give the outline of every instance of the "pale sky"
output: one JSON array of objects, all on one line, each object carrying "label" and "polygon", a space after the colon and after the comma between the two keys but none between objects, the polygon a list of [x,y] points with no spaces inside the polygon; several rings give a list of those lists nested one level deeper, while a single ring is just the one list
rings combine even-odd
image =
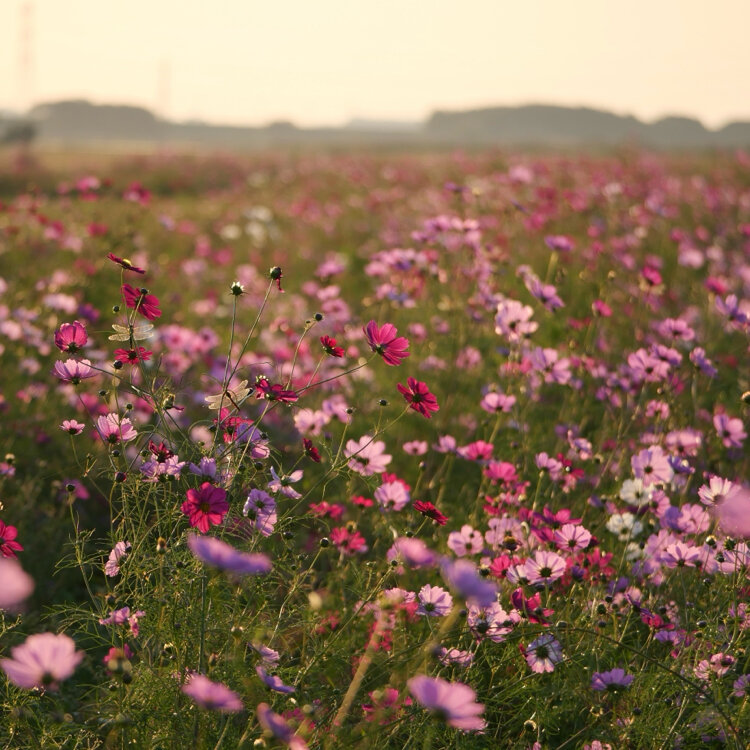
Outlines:
[{"label": "pale sky", "polygon": [[[354,117],[419,120],[434,110],[531,103],[595,106],[650,119],[667,114],[687,114],[715,127],[733,119],[750,120],[750,0],[353,0],[0,0],[0,109],[66,98],[87,98],[95,102],[140,104],[173,119],[196,118],[218,123],[259,124],[286,118],[303,125],[340,124]],[[22,66],[22,5],[31,4],[31,65]]]}]

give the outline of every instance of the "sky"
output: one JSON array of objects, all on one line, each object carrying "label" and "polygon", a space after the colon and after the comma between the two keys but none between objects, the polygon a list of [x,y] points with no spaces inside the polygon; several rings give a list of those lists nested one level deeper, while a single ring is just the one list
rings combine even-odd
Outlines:
[{"label": "sky", "polygon": [[[594,106],[651,120],[669,114],[693,115],[714,128],[734,119],[750,120],[750,0],[514,0],[150,0],[2,0],[0,7],[0,109],[23,109],[32,104],[69,98],[85,98],[95,102],[143,105],[172,120],[196,119],[225,124],[260,124],[287,119],[301,125],[342,124],[353,118],[417,121],[435,111],[530,103]],[[23,6],[31,8],[25,24]]]}]

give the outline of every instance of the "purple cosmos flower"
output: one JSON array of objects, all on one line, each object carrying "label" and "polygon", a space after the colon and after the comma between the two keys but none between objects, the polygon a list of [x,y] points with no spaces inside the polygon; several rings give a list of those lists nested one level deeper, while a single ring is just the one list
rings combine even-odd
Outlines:
[{"label": "purple cosmos flower", "polygon": [[591,688],[598,691],[610,691],[615,692],[623,688],[627,688],[633,681],[633,675],[626,674],[624,670],[620,668],[616,668],[610,671],[601,673],[596,672],[592,675]]},{"label": "purple cosmos flower", "polygon": [[105,575],[112,577],[118,575],[120,569],[119,565],[122,558],[127,555],[131,548],[130,542],[125,541],[118,541],[113,548],[105,565]]},{"label": "purple cosmos flower", "polygon": [[636,455],[631,458],[631,466],[636,477],[642,479],[645,486],[658,483],[669,484],[674,476],[674,472],[667,456],[660,446],[652,446],[641,451]]},{"label": "purple cosmos flower", "polygon": [[443,664],[447,666],[455,665],[464,668],[468,668],[472,663],[474,658],[472,653],[468,651],[464,651],[454,648],[448,649],[442,646],[436,653],[438,660]]},{"label": "purple cosmos flower", "polygon": [[470,687],[460,682],[452,683],[440,678],[432,678],[425,675],[419,675],[410,679],[407,684],[410,693],[421,705],[430,711],[438,718],[444,721],[450,726],[466,731],[477,731],[485,728],[486,722],[479,716],[484,710],[484,705],[476,702],[476,692]]},{"label": "purple cosmos flower", "polygon": [[733,682],[733,691],[732,695],[739,698],[745,698],[750,696],[750,674],[744,674]]},{"label": "purple cosmos flower", "polygon": [[534,672],[538,673],[553,672],[556,664],[562,661],[563,656],[562,652],[562,648],[558,641],[549,633],[545,633],[531,642],[524,650],[524,655],[529,666]]},{"label": "purple cosmos flower", "polygon": [[487,638],[498,643],[504,641],[506,635],[513,631],[513,626],[520,621],[520,617],[508,615],[498,602],[494,601],[489,605],[481,607],[472,604],[469,608],[467,616],[467,624],[478,639]]},{"label": "purple cosmos flower", "polygon": [[242,510],[243,515],[252,519],[256,528],[263,536],[267,537],[271,535],[277,521],[276,503],[273,497],[264,491],[259,489],[251,489]]},{"label": "purple cosmos flower", "polygon": [[280,660],[280,654],[275,650],[261,644],[255,643],[251,643],[251,647],[260,655],[262,662],[270,666],[276,666]]},{"label": "purple cosmos flower", "polygon": [[188,696],[200,707],[225,713],[234,713],[242,711],[244,707],[239,695],[222,683],[212,681],[201,674],[193,674],[181,689]]},{"label": "purple cosmos flower", "polygon": [[69,382],[75,385],[79,384],[82,380],[95,377],[97,373],[92,369],[90,360],[84,359],[78,361],[73,359],[69,359],[64,362],[60,361],[56,362],[54,366],[53,373],[64,382]]},{"label": "purple cosmos flower", "polygon": [[272,570],[272,562],[266,555],[259,553],[244,553],[214,537],[208,537],[190,534],[187,540],[188,546],[195,557],[205,564],[238,575],[266,575]]},{"label": "purple cosmos flower", "polygon": [[283,694],[291,694],[297,690],[294,686],[285,685],[279,677],[275,675],[271,675],[259,664],[256,668],[256,672],[260,678],[270,689]]},{"label": "purple cosmos flower", "polygon": [[383,472],[392,459],[391,455],[385,453],[385,445],[383,441],[374,440],[370,436],[366,435],[357,441],[351,440],[347,441],[344,453],[349,460],[348,465],[350,469],[364,476],[370,476]]},{"label": "purple cosmos flower", "polygon": [[11,658],[0,659],[0,665],[11,682],[24,689],[41,688],[56,690],[59,682],[71,676],[84,656],[84,652],[75,650],[75,642],[66,634],[40,633],[28,637],[24,643],[11,649]]},{"label": "purple cosmos flower", "polygon": [[738,418],[731,418],[725,414],[716,414],[713,418],[713,424],[719,437],[725,447],[741,448],[743,443],[747,436],[742,420]]},{"label": "purple cosmos flower", "polygon": [[292,499],[298,499],[303,496],[289,485],[297,482],[303,477],[303,470],[294,470],[292,474],[279,476],[274,468],[271,466],[272,481],[267,484],[268,489],[275,493],[279,492]]},{"label": "purple cosmos flower", "polygon": [[444,579],[449,586],[464,599],[480,607],[486,607],[496,602],[497,589],[495,584],[481,577],[478,573],[475,565],[467,560],[460,559],[455,561],[446,560],[443,564],[441,570]]},{"label": "purple cosmos flower", "polygon": [[440,587],[426,584],[418,592],[419,605],[416,611],[417,614],[429,616],[447,616],[450,612],[453,606],[453,600],[449,592]]},{"label": "purple cosmos flower", "polygon": [[412,568],[432,567],[437,563],[438,555],[425,544],[422,540],[412,537],[398,537],[386,554],[387,560],[391,561],[395,559],[400,559]]},{"label": "purple cosmos flower", "polygon": [[274,737],[287,745],[292,750],[308,750],[308,745],[300,736],[296,734],[292,728],[285,720],[282,716],[273,712],[268,704],[262,703],[257,706],[256,713],[258,721],[263,729]]},{"label": "purple cosmos flower", "polygon": [[16,560],[0,556],[0,580],[2,584],[0,588],[0,609],[11,611],[16,611],[32,592],[34,587],[34,580],[22,568]]}]

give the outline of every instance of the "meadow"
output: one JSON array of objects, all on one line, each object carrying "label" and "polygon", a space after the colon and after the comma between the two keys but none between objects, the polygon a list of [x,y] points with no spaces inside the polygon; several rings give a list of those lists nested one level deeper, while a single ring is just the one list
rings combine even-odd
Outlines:
[{"label": "meadow", "polygon": [[750,739],[750,500],[746,424],[750,402],[750,154],[662,155],[628,149],[611,154],[484,153],[314,153],[192,157],[166,154],[98,159],[79,156],[5,164],[0,184],[0,748],[493,748],[593,750],[632,748],[746,748]]}]

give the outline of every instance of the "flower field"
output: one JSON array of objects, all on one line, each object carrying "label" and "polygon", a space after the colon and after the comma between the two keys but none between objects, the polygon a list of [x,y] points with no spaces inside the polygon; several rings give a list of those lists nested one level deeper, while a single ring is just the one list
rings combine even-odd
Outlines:
[{"label": "flower field", "polygon": [[192,158],[166,155],[6,166],[0,186],[0,748],[517,748],[522,749],[745,748],[750,740],[750,488],[747,427],[750,386],[750,155],[660,155],[627,150],[614,154],[298,154]]}]

